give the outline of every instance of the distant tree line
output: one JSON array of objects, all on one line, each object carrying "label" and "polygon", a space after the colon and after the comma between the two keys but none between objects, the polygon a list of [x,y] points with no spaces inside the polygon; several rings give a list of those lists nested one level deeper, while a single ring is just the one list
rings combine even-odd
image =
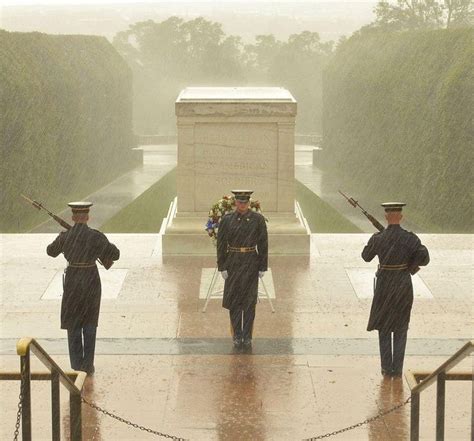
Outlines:
[{"label": "distant tree line", "polygon": [[[254,43],[244,44],[240,36],[226,35],[221,24],[201,17],[187,21],[178,17],[171,17],[161,22],[150,20],[136,23],[116,35],[113,42],[114,46],[130,65],[134,73],[134,119],[136,132],[142,134],[175,132],[174,102],[180,90],[188,86],[208,86],[261,85],[286,87],[292,92],[299,104],[297,130],[303,133],[321,132],[322,110],[322,74],[325,67],[347,38],[342,38],[337,47],[332,41],[323,42],[317,32],[304,31],[290,36],[287,41],[278,40],[273,34],[256,35]],[[374,9],[375,20],[359,31],[410,31],[423,29],[450,28],[472,26],[473,22],[472,0],[445,0],[441,2],[434,0],[380,0]]]},{"label": "distant tree line", "polygon": [[188,22],[175,16],[159,23],[150,20],[131,25],[128,30],[118,33],[112,43],[130,65],[134,73],[135,111],[135,128],[138,133],[166,133],[175,131],[174,102],[180,90],[188,86],[236,86],[253,85],[280,86],[288,88],[299,102],[298,130],[305,132],[316,132],[320,130],[321,115],[322,71],[332,52],[333,42],[322,42],[318,33],[306,31],[290,36],[287,41],[279,41],[272,35],[257,35],[254,44],[244,44],[239,36],[226,36],[220,23],[212,22],[200,17]]},{"label": "distant tree line", "polygon": [[298,132],[322,132],[325,163],[345,182],[372,199],[390,199],[394,193],[409,203],[411,219],[426,231],[442,231],[461,232],[472,231],[470,198],[472,151],[471,144],[473,64],[472,4],[463,0],[445,0],[444,4],[433,0],[398,0],[394,3],[382,0],[374,8],[374,22],[337,43],[321,41],[318,33],[305,31],[290,36],[287,41],[280,41],[272,34],[256,36],[252,44],[244,44],[238,36],[226,36],[220,24],[201,18],[189,21],[174,17],[159,23],[149,21],[137,23],[115,37],[114,44],[135,72],[135,125],[138,133],[171,132],[175,130],[174,101],[180,90],[186,86],[247,85],[284,86],[293,93],[299,104],[297,126]]},{"label": "distant tree line", "polygon": [[434,0],[397,0],[393,2],[387,0],[383,0],[378,2],[374,10],[377,19],[368,27],[376,27],[394,31],[405,30],[435,29],[446,28],[450,29],[464,27],[473,26],[474,20],[474,12],[472,0],[445,0],[441,2]]}]

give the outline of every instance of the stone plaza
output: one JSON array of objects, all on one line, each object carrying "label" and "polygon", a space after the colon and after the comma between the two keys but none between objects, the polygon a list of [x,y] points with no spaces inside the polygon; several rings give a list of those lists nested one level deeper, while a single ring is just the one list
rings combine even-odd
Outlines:
[{"label": "stone plaza", "polygon": [[[109,238],[121,249],[122,257],[104,278],[102,306],[96,353],[96,374],[86,380],[85,394],[99,405],[141,425],[194,440],[297,440],[342,428],[359,422],[403,401],[410,393],[404,380],[384,380],[380,374],[377,335],[365,331],[370,307],[371,274],[375,265],[361,262],[360,251],[370,235],[311,234],[311,257],[270,257],[271,281],[275,295],[273,302],[276,312],[272,314],[265,298],[258,303],[253,354],[232,354],[227,310],[222,309],[219,300],[211,300],[206,313],[201,313],[204,274],[215,266],[213,257],[161,257],[161,237],[157,234],[130,235],[113,233]],[[433,370],[472,337],[472,239],[463,235],[420,235],[431,252],[432,263],[419,273],[404,369]],[[23,336],[34,336],[64,370],[69,371],[66,332],[59,329],[60,287],[58,280],[66,263],[63,258],[52,259],[45,255],[45,246],[56,236],[52,234],[2,235],[1,370],[18,370],[18,357],[15,353],[16,340]],[[466,382],[450,382],[447,387],[447,440],[465,440],[469,438],[471,391]],[[409,406],[371,424],[360,427],[334,438],[352,440],[407,440],[409,427]],[[84,407],[84,440],[112,440],[153,439],[151,435],[135,430]],[[36,439],[50,439],[49,388],[49,382],[33,382],[33,426]],[[11,439],[18,393],[18,382],[0,382],[3,409],[0,427],[0,439]],[[434,440],[434,386],[421,397],[421,439]],[[69,411],[67,393],[62,394],[63,431],[67,431]],[[467,359],[458,368],[465,371],[472,368],[472,359]],[[44,371],[44,367],[32,362],[35,370]]]},{"label": "stone plaza", "polygon": [[[123,176],[89,197],[98,203],[91,213],[91,227],[98,227],[177,165],[178,169],[178,197],[171,206],[167,219],[156,219],[158,234],[107,234],[121,251],[121,257],[108,272],[101,268],[102,300],[96,347],[95,374],[85,380],[84,396],[99,406],[141,426],[191,440],[214,441],[303,440],[361,423],[405,401],[411,392],[406,379],[381,377],[377,333],[365,331],[372,299],[376,262],[365,263],[359,254],[370,237],[371,225],[359,220],[365,234],[321,234],[310,231],[295,201],[294,178],[331,203],[333,195],[319,194],[320,171],[311,163],[312,148],[294,145],[295,101],[284,89],[213,91],[207,88],[184,91],[178,100],[178,146],[156,147],[145,152],[143,167]],[[222,309],[220,298],[213,298],[202,312],[216,262],[215,251],[204,229],[208,206],[225,191],[251,185],[269,219],[270,252],[269,269],[263,279],[275,311],[263,295],[257,305],[252,353],[233,352],[227,310]],[[18,371],[19,361],[14,348],[19,337],[35,337],[64,371],[70,371],[66,332],[60,329],[59,317],[65,259],[47,257],[46,246],[56,237],[57,225],[48,221],[28,234],[0,234],[1,257],[0,367],[3,372]],[[433,371],[473,337],[473,235],[449,234],[419,234],[430,252],[431,262],[413,277],[414,300],[404,370]],[[403,441],[410,438],[410,403],[393,412],[333,437],[342,440]],[[446,387],[446,440],[466,440],[470,438],[472,391],[468,382],[452,381]],[[107,417],[83,404],[83,440],[148,440],[156,437]],[[33,440],[51,439],[50,383],[37,381],[32,383]],[[1,381],[0,439],[11,439],[18,404],[19,382]],[[421,395],[421,440],[435,440],[435,385]],[[66,440],[69,428],[68,394],[61,392],[61,423]],[[238,164],[216,184],[214,178],[229,157]],[[472,356],[455,368],[459,371],[472,372]],[[33,359],[33,371],[46,370]],[[255,167],[257,162],[266,162],[259,175]],[[336,205],[343,216],[354,217],[351,213]],[[220,278],[214,289],[222,290]]]}]

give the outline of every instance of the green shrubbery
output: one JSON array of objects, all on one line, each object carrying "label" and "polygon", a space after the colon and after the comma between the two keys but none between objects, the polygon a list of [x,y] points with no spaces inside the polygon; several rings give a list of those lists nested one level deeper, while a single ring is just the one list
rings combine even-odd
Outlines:
[{"label": "green shrubbery", "polygon": [[1,202],[0,231],[7,232],[23,231],[45,218],[20,199],[20,192],[46,201],[52,209],[63,208],[67,200],[83,197],[131,167],[134,141],[132,129],[132,79],[130,69],[105,38],[92,36],[56,36],[37,33],[15,33],[0,31],[0,60],[2,121],[0,144],[2,157],[0,162],[1,184]]},{"label": "green shrubbery", "polygon": [[404,200],[417,209],[413,220],[428,231],[461,232],[472,231],[472,140],[474,49],[473,43],[474,30],[469,29],[393,33],[370,31],[359,33],[340,45],[334,58],[324,73],[323,102],[323,124],[325,161],[341,176],[355,184],[359,192],[364,192],[379,200],[394,199]]}]

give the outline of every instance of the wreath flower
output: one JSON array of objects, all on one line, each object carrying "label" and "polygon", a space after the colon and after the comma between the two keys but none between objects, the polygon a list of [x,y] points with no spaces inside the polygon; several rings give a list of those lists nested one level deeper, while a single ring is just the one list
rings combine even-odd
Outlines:
[{"label": "wreath flower", "polygon": [[[219,225],[222,218],[225,214],[232,213],[235,209],[235,198],[236,197],[232,196],[225,195],[213,205],[209,211],[209,215],[207,223],[205,224],[205,228],[214,245],[218,244],[217,243],[217,237]],[[256,212],[262,213],[261,210],[260,201],[250,198],[250,202],[249,209]],[[268,219],[264,219],[268,222]]]}]

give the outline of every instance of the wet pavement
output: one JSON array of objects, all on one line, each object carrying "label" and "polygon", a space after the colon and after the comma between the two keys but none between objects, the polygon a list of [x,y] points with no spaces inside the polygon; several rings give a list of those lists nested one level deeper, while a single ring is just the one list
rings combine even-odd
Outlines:
[{"label": "wet pavement", "polygon": [[[405,379],[384,380],[380,374],[376,333],[365,331],[371,299],[359,296],[347,272],[348,268],[375,269],[375,263],[367,264],[360,259],[360,252],[369,234],[312,235],[312,257],[270,257],[275,297],[273,315],[265,299],[257,306],[253,354],[234,353],[231,346],[228,313],[220,307],[220,300],[211,300],[206,313],[201,312],[205,300],[200,297],[203,269],[213,267],[216,259],[205,257],[163,258],[154,251],[161,238],[154,234],[110,234],[109,238],[121,249],[121,258],[110,271],[126,271],[123,281],[113,281],[119,293],[109,298],[104,294],[99,325],[94,377],[87,379],[84,395],[99,405],[139,424],[160,431],[194,440],[297,440],[330,432],[362,421],[405,400],[410,392]],[[420,235],[430,250],[431,264],[420,271],[419,276],[432,295],[415,299],[407,349],[405,369],[433,370],[473,336],[472,249],[473,237],[468,235]],[[64,258],[51,259],[45,253],[45,248],[56,234],[0,235],[1,259],[0,367],[2,371],[18,369],[18,357],[14,355],[16,338],[34,336],[64,369],[69,370],[65,331],[59,329],[60,298],[45,298],[45,294],[64,266]],[[447,384],[446,440],[469,440],[471,384],[459,381]],[[387,416],[333,438],[344,440],[408,440],[409,405]],[[158,438],[142,431],[128,427],[83,405],[85,440],[145,440]],[[33,424],[35,440],[50,439],[50,387],[48,382],[35,382],[33,389]],[[12,439],[18,394],[18,382],[0,382],[0,439]],[[421,440],[435,439],[435,385],[421,397]],[[68,396],[62,389],[62,428],[68,430]],[[456,369],[467,371],[472,369],[472,356]],[[34,370],[45,371],[35,360]]]},{"label": "wet pavement", "polygon": [[[97,191],[83,198],[83,200],[94,202],[94,214],[89,225],[93,228],[98,228],[129,204],[176,166],[176,145],[160,145],[158,146],[142,146],[143,154],[143,164],[124,174]],[[35,233],[50,233],[58,231],[58,224],[53,220],[48,217],[45,222],[32,229],[30,232]],[[68,208],[57,214],[57,215],[70,223],[71,212]]]},{"label": "wet pavement", "polygon": [[[146,145],[138,147],[143,151],[143,164],[126,173],[95,192],[82,198],[94,203],[94,215],[91,219],[90,226],[94,228],[98,228],[138,197],[177,165],[177,144],[165,144],[163,145]],[[308,184],[308,173],[314,182],[320,182],[321,176],[320,170],[311,166],[314,146],[306,145],[297,145],[295,149],[295,161],[297,178],[301,180],[321,197],[325,198],[321,191],[321,186]],[[30,233],[53,233],[58,231],[58,226],[56,222],[46,216],[43,223],[31,229]],[[66,209],[56,214],[70,223],[70,210]],[[342,206],[345,215],[355,215]],[[365,225],[365,231],[372,231]],[[301,178],[297,176],[301,174]]]}]

